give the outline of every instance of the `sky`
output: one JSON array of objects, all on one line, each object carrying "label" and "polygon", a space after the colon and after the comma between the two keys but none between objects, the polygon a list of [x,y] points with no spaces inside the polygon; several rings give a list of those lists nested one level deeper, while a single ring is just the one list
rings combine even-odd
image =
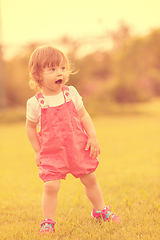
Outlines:
[{"label": "sky", "polygon": [[74,39],[79,39],[85,37],[93,37],[101,35],[105,32],[115,30],[118,28],[119,21],[123,21],[130,27],[133,34],[139,34],[144,35],[150,32],[151,29],[160,28],[160,18],[159,14],[160,4],[160,0],[93,0],[0,0],[1,4],[1,16],[2,38],[0,39],[6,50],[11,51],[16,48],[35,42],[42,42],[46,44],[56,39],[57,40],[61,37],[67,35]]}]

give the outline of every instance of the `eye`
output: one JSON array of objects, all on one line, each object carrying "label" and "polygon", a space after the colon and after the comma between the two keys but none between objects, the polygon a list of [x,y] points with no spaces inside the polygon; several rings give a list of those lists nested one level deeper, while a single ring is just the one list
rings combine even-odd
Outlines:
[{"label": "eye", "polygon": [[67,68],[64,66],[63,65],[62,70],[65,70]]},{"label": "eye", "polygon": [[55,71],[55,68],[51,68],[50,71]]}]

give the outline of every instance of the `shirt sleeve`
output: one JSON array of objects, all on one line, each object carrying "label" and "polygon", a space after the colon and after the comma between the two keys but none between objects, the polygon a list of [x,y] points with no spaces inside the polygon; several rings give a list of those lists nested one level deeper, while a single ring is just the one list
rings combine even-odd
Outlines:
[{"label": "shirt sleeve", "polygon": [[40,115],[39,117],[40,111],[40,107],[36,98],[34,97],[30,98],[27,102],[27,104],[26,109],[27,107],[26,114],[26,118],[31,121],[37,123],[38,123],[39,119]]},{"label": "shirt sleeve", "polygon": [[76,110],[80,110],[83,106],[83,103],[82,98],[78,92],[75,87],[71,86],[69,86],[71,97],[75,105]]}]

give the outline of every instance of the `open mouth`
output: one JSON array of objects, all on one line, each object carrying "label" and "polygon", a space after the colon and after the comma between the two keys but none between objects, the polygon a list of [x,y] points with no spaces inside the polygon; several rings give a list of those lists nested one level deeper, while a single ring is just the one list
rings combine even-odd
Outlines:
[{"label": "open mouth", "polygon": [[62,79],[60,79],[55,82],[55,83],[59,85],[62,83]]}]

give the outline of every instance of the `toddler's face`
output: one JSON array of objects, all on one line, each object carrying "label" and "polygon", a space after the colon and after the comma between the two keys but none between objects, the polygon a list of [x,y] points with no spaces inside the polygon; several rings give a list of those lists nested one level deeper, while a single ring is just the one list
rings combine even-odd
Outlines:
[{"label": "toddler's face", "polygon": [[59,94],[62,90],[61,91],[62,86],[66,83],[67,79],[67,72],[66,67],[64,63],[60,63],[60,65],[58,66],[56,65],[52,67],[47,67],[43,68],[42,73],[41,71],[41,76],[43,80],[42,81],[42,91],[44,95],[54,95]]}]

